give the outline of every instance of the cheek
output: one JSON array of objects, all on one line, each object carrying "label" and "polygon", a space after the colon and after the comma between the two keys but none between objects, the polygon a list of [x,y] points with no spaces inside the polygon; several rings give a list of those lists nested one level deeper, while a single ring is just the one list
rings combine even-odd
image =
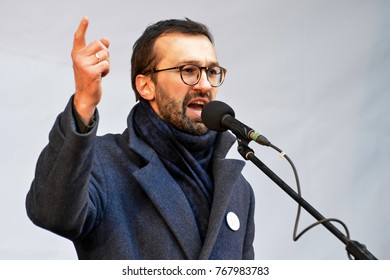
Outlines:
[{"label": "cheek", "polygon": [[185,105],[189,96],[189,90],[188,86],[183,86],[179,85],[181,86],[174,86],[168,87],[166,92],[165,92],[167,96],[165,96],[176,103],[176,104],[181,105]]},{"label": "cheek", "polygon": [[185,98],[185,97],[189,90],[189,86],[185,85],[181,80],[180,75],[177,75],[173,76],[167,75],[167,77],[162,78],[158,80],[158,84],[157,85],[165,94],[167,96],[171,99],[179,100]]}]

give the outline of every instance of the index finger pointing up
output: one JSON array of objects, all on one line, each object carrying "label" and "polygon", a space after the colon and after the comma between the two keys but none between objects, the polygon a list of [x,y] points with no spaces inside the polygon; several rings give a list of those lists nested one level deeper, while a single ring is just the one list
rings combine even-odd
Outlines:
[{"label": "index finger pointing up", "polygon": [[84,16],[81,21],[79,25],[77,30],[74,35],[74,39],[73,50],[77,50],[76,51],[86,46],[86,41],[85,37],[89,22],[88,18],[85,16]]}]

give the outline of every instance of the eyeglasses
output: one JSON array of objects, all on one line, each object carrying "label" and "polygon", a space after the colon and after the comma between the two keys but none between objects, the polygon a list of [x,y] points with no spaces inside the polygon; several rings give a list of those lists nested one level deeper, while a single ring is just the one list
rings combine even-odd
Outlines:
[{"label": "eyeglasses", "polygon": [[223,82],[225,78],[226,73],[226,69],[220,66],[202,67],[196,65],[189,64],[185,65],[163,69],[157,70],[153,70],[144,74],[147,75],[164,71],[172,70],[177,69],[180,71],[180,75],[183,82],[187,85],[192,86],[196,85],[199,81],[201,77],[201,73],[204,68],[207,75],[207,79],[212,87],[219,87]]}]

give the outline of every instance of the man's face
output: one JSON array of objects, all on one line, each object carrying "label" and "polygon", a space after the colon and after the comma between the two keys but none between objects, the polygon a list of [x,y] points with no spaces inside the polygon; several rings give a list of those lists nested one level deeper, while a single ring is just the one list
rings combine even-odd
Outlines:
[{"label": "man's face", "polygon": [[[195,135],[204,135],[208,130],[201,120],[201,113],[204,105],[215,98],[218,89],[211,86],[207,78],[207,74],[202,69],[202,75],[198,83],[192,86],[186,85],[181,79],[179,70],[171,70],[155,73],[157,82],[155,86],[155,99],[150,101],[151,106],[160,117],[180,130]],[[158,62],[156,69],[162,69],[189,64],[193,64],[199,66],[208,66],[218,64],[214,48],[212,44],[207,37],[200,35],[195,36],[179,34],[172,34],[158,38],[155,44],[155,50]]]}]

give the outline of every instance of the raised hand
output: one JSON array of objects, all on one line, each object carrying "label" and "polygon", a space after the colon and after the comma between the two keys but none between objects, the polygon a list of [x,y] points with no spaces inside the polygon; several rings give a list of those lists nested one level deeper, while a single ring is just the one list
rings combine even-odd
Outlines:
[{"label": "raised hand", "polygon": [[97,40],[87,45],[85,37],[89,22],[88,17],[83,17],[76,32],[75,31],[73,47],[71,55],[73,64],[75,83],[75,87],[74,106],[85,124],[89,124],[97,106],[101,99],[102,95],[102,78],[108,74],[110,70],[109,51],[108,52],[109,40],[105,37],[99,40]]}]

